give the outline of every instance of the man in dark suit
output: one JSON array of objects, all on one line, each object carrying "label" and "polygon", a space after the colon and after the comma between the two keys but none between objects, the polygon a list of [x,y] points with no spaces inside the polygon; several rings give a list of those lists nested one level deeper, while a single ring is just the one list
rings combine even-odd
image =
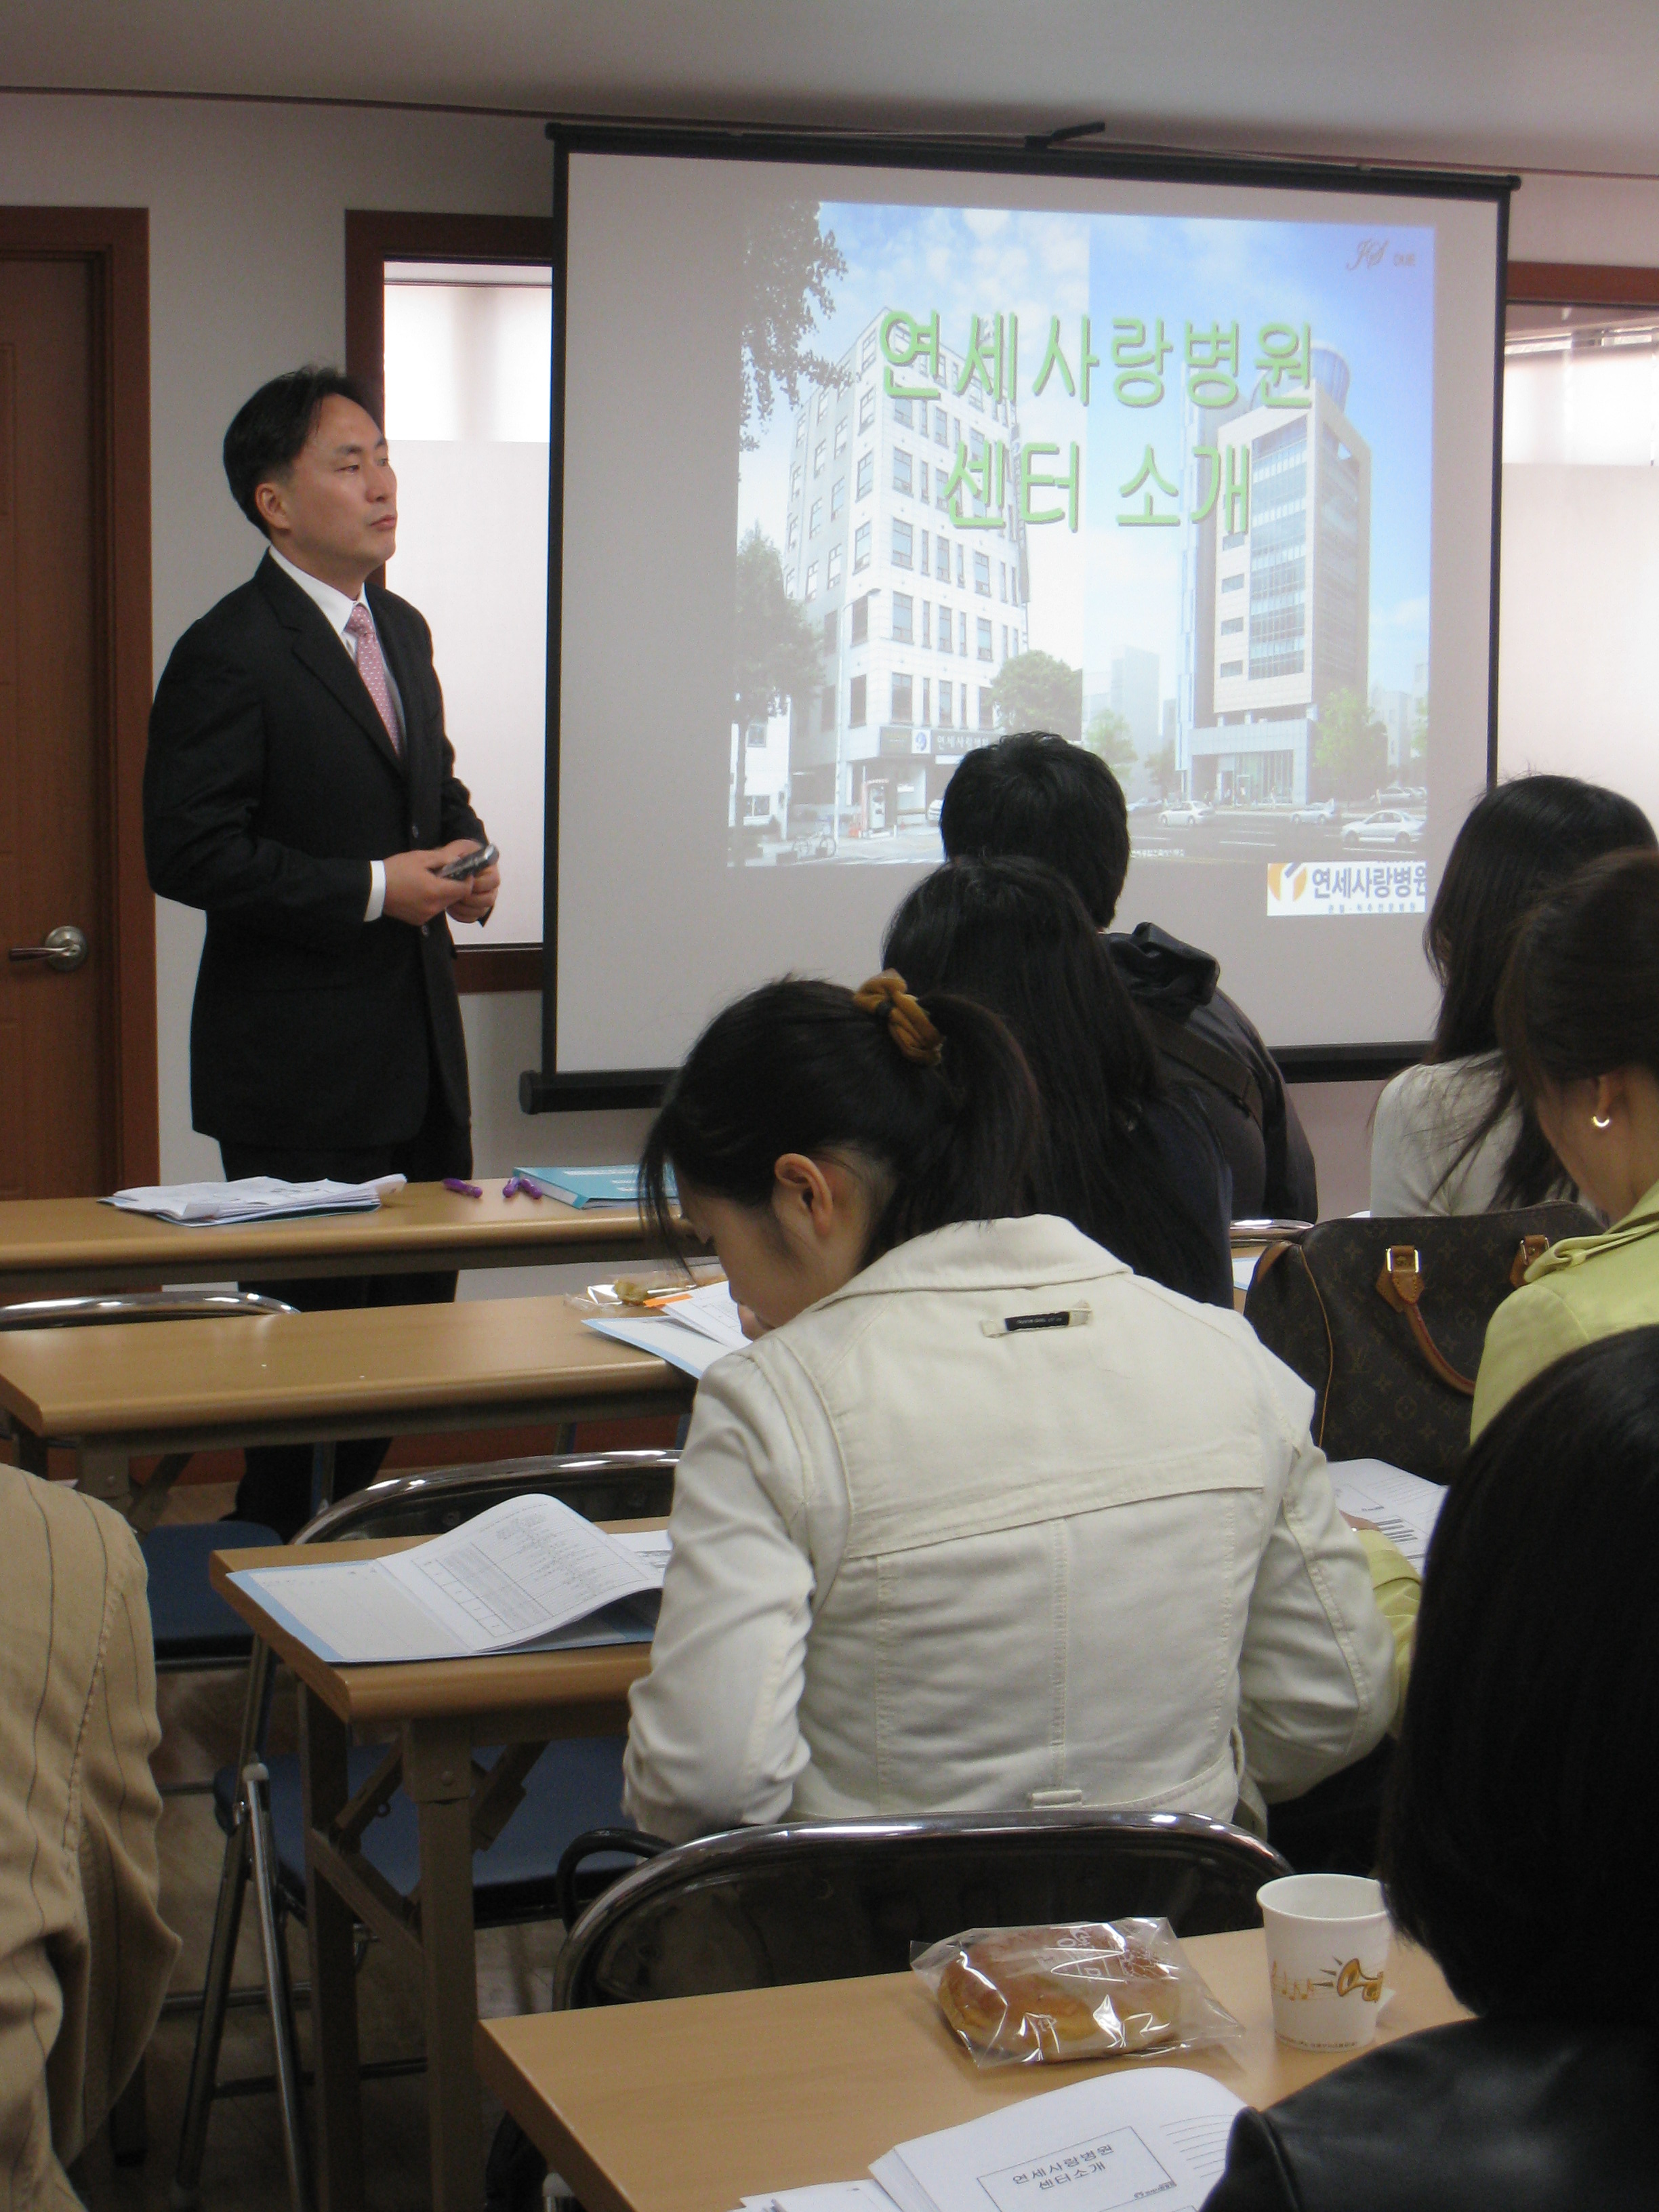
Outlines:
[{"label": "man in dark suit", "polygon": [[[153,889],[208,915],[191,1029],[193,1126],[218,1139],[227,1176],[361,1181],[397,1171],[416,1182],[471,1173],[470,1093],[447,918],[483,921],[500,888],[496,868],[454,882],[440,871],[487,840],[454,768],[426,622],[409,603],[367,583],[396,547],[396,481],[372,393],[337,372],[307,368],[272,380],[241,408],[224,439],[224,462],[233,495],[269,544],[257,572],[184,634],[171,655],[153,707],[144,787],[145,848]],[[307,1516],[310,1453],[283,1447],[251,1452],[236,1510],[287,1534]],[[454,1274],[317,1280],[264,1286],[305,1310],[448,1300]],[[341,1446],[336,1490],[361,1486],[378,1467],[384,1443]]]}]

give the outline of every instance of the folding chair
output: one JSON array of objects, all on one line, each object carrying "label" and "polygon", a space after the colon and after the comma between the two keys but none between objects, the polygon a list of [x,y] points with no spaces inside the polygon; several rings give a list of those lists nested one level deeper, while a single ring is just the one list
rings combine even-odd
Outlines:
[{"label": "folding chair", "polygon": [[[256,1644],[236,1765],[215,1776],[216,1802],[228,1839],[172,2197],[178,2212],[198,2203],[210,2109],[216,2096],[273,2088],[279,2096],[291,2193],[297,2208],[311,2202],[292,1997],[288,1987],[283,1923],[304,1914],[303,1814],[299,1759],[264,1755],[272,1683],[269,1647]],[[653,1517],[669,1510],[678,1451],[632,1451],[525,1459],[393,1477],[347,1498],[313,1518],[295,1542],[441,1533],[507,1499],[534,1492],[557,1497],[591,1520]],[[573,1836],[620,1820],[621,1738],[551,1743],[518,1784],[522,1799],[504,1790],[495,1832],[475,1859],[475,1925],[513,1925],[556,1915],[559,1861]],[[218,2058],[244,1898],[253,1879],[276,2059],[272,2076],[219,2084]],[[379,1873],[405,1894],[415,1882],[418,1844],[413,1806],[396,1795],[368,1831],[362,1847]],[[353,1791],[368,1784],[384,1760],[384,1746],[355,1748],[350,1769]],[[364,2075],[410,2071],[410,2061],[365,2065]]]}]

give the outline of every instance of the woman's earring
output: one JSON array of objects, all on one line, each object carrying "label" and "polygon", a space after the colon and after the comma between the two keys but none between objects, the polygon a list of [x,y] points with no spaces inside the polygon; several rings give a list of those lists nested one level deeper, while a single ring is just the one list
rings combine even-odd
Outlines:
[{"label": "woman's earring", "polygon": [[1611,1115],[1597,1113],[1591,1115],[1591,1124],[1597,1131],[1604,1131],[1611,1126]]}]

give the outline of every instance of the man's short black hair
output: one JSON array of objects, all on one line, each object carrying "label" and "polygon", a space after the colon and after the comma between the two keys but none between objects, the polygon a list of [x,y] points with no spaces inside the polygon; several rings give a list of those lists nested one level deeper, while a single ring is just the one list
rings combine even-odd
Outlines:
[{"label": "man's short black hair", "polygon": [[337,395],[360,405],[382,429],[383,421],[379,394],[363,380],[330,367],[311,364],[274,378],[261,386],[240,409],[225,434],[222,460],[232,495],[248,520],[265,535],[270,536],[254,501],[258,486],[289,469],[313,433],[325,399]]},{"label": "man's short black hair", "polygon": [[1114,915],[1128,866],[1130,848],[1126,801],[1115,776],[1099,757],[1053,732],[1036,731],[1012,734],[964,756],[945,788],[939,825],[947,857],[1027,857],[1047,862],[1070,880],[1098,928],[1107,927]]}]

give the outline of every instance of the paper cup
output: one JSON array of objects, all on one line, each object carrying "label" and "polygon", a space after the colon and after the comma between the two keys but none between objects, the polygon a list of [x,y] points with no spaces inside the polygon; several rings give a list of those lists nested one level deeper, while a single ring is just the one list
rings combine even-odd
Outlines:
[{"label": "paper cup", "polygon": [[1335,1874],[1314,1874],[1275,1879],[1256,1893],[1264,1918],[1275,2032],[1279,2039],[1297,2047],[1317,2051],[1358,2050],[1369,2045],[1376,2033],[1392,1932],[1378,1881]]}]

